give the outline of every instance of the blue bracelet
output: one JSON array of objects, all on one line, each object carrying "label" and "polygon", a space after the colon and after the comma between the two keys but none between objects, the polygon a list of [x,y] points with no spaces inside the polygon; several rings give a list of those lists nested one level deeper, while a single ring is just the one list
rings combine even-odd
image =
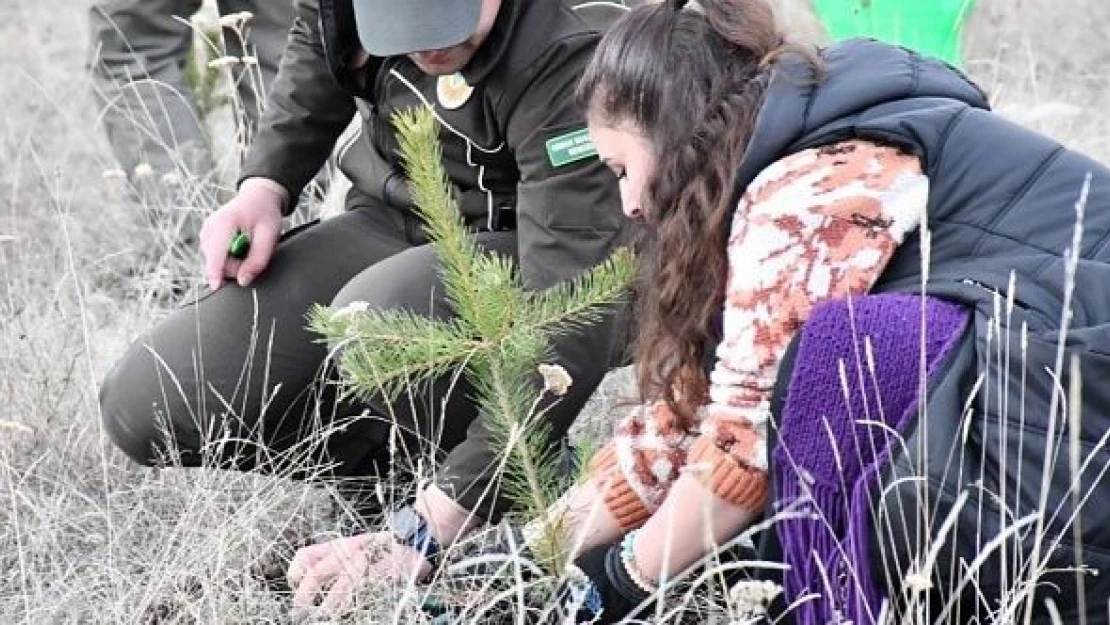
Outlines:
[{"label": "blue bracelet", "polygon": [[648,594],[653,594],[659,590],[659,584],[654,583],[645,576],[636,564],[634,552],[634,542],[639,530],[634,530],[626,534],[621,543],[621,562],[630,580],[642,591]]}]

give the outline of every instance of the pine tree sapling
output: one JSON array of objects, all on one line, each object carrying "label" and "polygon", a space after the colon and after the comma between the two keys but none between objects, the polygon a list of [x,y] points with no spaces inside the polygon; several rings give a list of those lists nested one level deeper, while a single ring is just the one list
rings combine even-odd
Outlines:
[{"label": "pine tree sapling", "polygon": [[439,274],[447,298],[457,316],[447,322],[398,311],[373,310],[361,304],[338,310],[317,306],[309,313],[309,327],[336,349],[339,369],[348,394],[363,397],[381,394],[393,401],[409,388],[462,368],[476,389],[476,402],[502,456],[502,494],[512,502],[518,518],[538,519],[541,529],[529,546],[541,566],[551,574],[562,574],[570,547],[561,519],[544,518],[567,484],[557,444],[544,417],[545,400],[557,400],[573,382],[561,367],[542,363],[549,352],[552,339],[602,320],[606,307],[624,299],[636,271],[632,253],[624,248],[581,277],[540,292],[527,290],[512,259],[482,251],[464,225],[442,163],[438,122],[429,109],[420,108],[395,115],[400,152],[418,214],[437,253]]}]

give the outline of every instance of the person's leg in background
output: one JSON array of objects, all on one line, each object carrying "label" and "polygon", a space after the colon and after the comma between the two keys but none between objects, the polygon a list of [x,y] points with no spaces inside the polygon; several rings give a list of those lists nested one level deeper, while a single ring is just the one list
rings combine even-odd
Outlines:
[{"label": "person's leg in background", "polygon": [[[95,99],[115,158],[137,192],[141,222],[153,236],[153,250],[159,258],[167,252],[189,257],[207,209],[219,203],[217,165],[210,150],[210,139],[186,72],[196,36],[190,20],[201,8],[203,0],[98,0],[89,10],[90,42],[89,66]],[[239,107],[237,144],[246,147],[253,136],[268,87],[276,73],[292,19],[292,0],[228,0],[219,2],[220,13],[248,11],[253,15],[245,24],[247,47],[229,28],[223,31],[228,53],[240,61],[231,69],[237,78]],[[248,55],[258,62],[248,67],[240,60]]]},{"label": "person's leg in background", "polygon": [[[375,396],[363,399],[371,412],[360,422],[357,442],[348,436],[336,437],[330,448],[334,454],[361,458],[359,465],[349,464],[341,492],[360,523],[368,523],[381,507],[375,496],[377,478],[388,476],[393,478],[385,484],[400,487],[401,491],[396,498],[404,498],[408,486],[418,477],[429,478],[447,453],[465,439],[470,425],[479,413],[474,401],[476,389],[466,376],[456,370],[425,384],[412,385],[396,399]],[[453,318],[455,314],[447,300],[437,272],[436,249],[433,245],[420,245],[389,258],[367,269],[346,284],[331,303],[336,310],[354,303],[364,303],[374,310],[401,310],[443,321]],[[516,232],[484,232],[476,235],[476,241],[485,251],[516,258]],[[400,227],[419,241],[424,240],[416,217],[408,214]],[[362,445],[365,450],[355,450],[355,445]]]},{"label": "person's leg in background", "polygon": [[191,242],[199,231],[201,217],[183,205],[176,211],[173,203],[155,195],[166,183],[188,177],[198,181],[189,187],[204,187],[214,168],[192,90],[186,78],[186,61],[192,47],[193,33],[188,21],[201,6],[202,0],[99,0],[89,10],[90,38],[90,68],[94,94],[114,156],[144,200],[142,208],[154,212],[144,221],[164,234],[163,240]]}]

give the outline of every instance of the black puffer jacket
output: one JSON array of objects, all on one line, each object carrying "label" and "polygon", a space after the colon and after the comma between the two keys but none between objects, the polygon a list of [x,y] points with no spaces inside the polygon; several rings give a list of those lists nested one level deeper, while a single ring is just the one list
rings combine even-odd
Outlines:
[{"label": "black puffer jacket", "polygon": [[[828,78],[813,85],[802,65],[789,65],[774,73],[750,148],[736,177],[741,191],[768,165],[799,150],[857,137],[897,145],[918,154],[931,184],[926,225],[931,235],[926,290],[932,295],[965,303],[976,310],[973,327],[942,373],[930,382],[926,416],[908,431],[906,445],[886,470],[885,485],[898,485],[879,500],[873,552],[895,556],[886,562],[875,562],[877,579],[903,580],[917,551],[918,531],[936,532],[962,490],[971,496],[958,514],[955,539],[947,535],[933,570],[933,595],[943,603],[960,574],[958,561],[971,563],[1005,527],[1037,510],[1044,473],[1049,474],[1042,565],[1047,570],[1076,566],[1076,551],[1067,449],[1059,445],[1064,419],[1050,420],[1054,389],[1069,389],[1071,361],[1078,365],[1082,380],[1081,425],[1073,431],[1087,467],[1078,481],[1080,495],[1089,495],[1078,516],[1083,562],[1100,574],[1086,578],[1090,622],[1106,622],[1106,599],[1110,592],[1110,481],[1102,478],[1110,456],[1101,441],[1110,425],[1110,331],[1110,169],[991,112],[982,92],[955,69],[903,49],[860,39],[827,49]],[[1015,563],[1028,563],[1036,543],[1031,527],[1007,544],[1008,570],[998,556],[987,554],[975,585],[966,589],[962,622],[975,617],[973,591],[988,599],[1003,592],[1004,578],[1030,579],[1029,573],[1014,572]],[[920,292],[922,283],[922,238],[919,231],[901,246],[874,290]],[[1063,344],[1064,373],[1057,386],[1050,371],[1055,368],[1077,201],[1088,190],[1072,295],[1072,314]],[[1040,596],[1053,596],[1065,622],[1077,622],[1075,574],[1046,573]],[[997,299],[1004,303],[1011,296],[1015,307],[989,330]]]}]

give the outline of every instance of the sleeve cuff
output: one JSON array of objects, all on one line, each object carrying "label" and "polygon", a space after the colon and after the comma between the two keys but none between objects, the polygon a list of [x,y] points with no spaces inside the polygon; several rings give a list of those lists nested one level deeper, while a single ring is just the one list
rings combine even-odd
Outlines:
[{"label": "sleeve cuff", "polygon": [[651,511],[633,489],[621,472],[614,445],[606,445],[593,459],[590,464],[590,475],[602,480],[605,491],[604,501],[609,511],[625,533],[641,526],[651,517]]},{"label": "sleeve cuff", "polygon": [[742,463],[719,448],[713,440],[707,437],[702,437],[694,444],[689,453],[686,468],[687,472],[693,473],[700,483],[716,496],[732,505],[751,511],[759,511],[764,508],[768,494],[768,477],[766,471]]}]

